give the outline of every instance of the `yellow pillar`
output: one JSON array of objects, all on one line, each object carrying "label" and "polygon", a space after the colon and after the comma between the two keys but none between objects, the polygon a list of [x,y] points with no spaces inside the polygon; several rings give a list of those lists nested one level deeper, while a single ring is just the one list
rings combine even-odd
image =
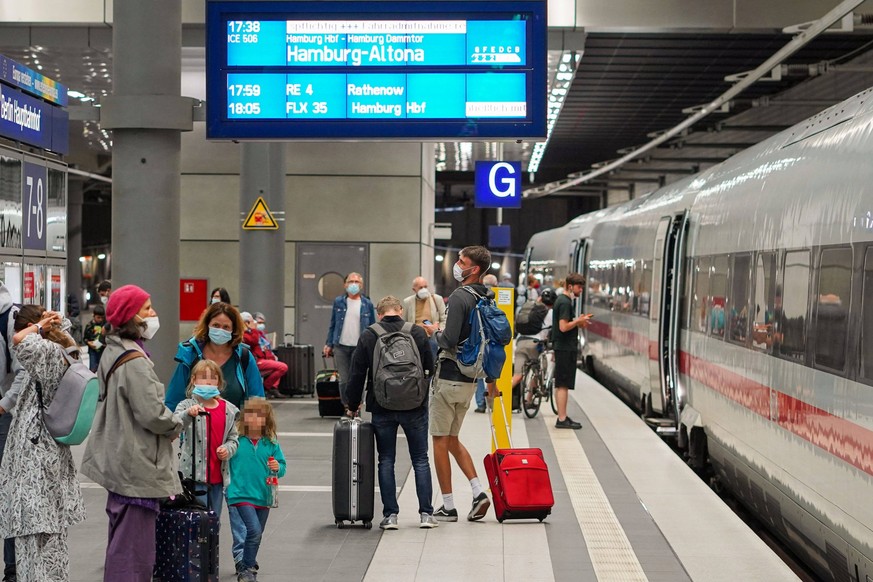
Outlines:
[{"label": "yellow pillar", "polygon": [[[492,438],[492,452],[497,448],[509,448],[510,444],[507,432],[507,423],[511,433],[512,421],[511,407],[512,397],[513,351],[514,339],[505,347],[507,358],[500,377],[497,381],[497,388],[504,396],[499,400],[495,400],[495,404],[500,404],[503,408],[503,413],[495,407],[491,412],[496,432],[497,447]],[[496,305],[505,313],[509,321],[510,326],[514,331],[515,290],[511,288],[502,288],[494,287]]]}]

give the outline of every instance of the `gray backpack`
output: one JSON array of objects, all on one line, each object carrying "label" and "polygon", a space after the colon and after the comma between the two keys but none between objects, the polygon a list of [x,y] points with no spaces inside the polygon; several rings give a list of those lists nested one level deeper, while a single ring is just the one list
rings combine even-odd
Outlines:
[{"label": "gray backpack", "polygon": [[47,407],[44,403],[43,387],[39,381],[35,382],[39,406],[43,423],[51,436],[60,444],[69,445],[80,445],[89,434],[95,413],[99,394],[99,385],[96,375],[78,359],[72,358],[69,353],[79,348],[73,347],[63,354],[68,365],[51,402]]},{"label": "gray backpack", "polygon": [[406,322],[400,330],[388,333],[379,323],[369,326],[378,335],[373,356],[373,392],[376,402],[382,407],[388,410],[402,411],[415,409],[422,405],[427,395],[427,389],[419,351],[411,334],[414,324]]}]

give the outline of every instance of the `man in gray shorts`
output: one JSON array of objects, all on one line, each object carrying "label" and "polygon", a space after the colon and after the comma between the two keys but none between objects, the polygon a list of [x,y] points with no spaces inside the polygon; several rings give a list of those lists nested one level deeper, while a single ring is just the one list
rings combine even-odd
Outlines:
[{"label": "man in gray shorts", "polygon": [[[462,374],[453,358],[462,342],[468,339],[470,332],[470,315],[477,301],[476,296],[459,286],[447,299],[447,316],[445,328],[437,334],[437,342],[440,349],[438,366],[433,383],[433,393],[430,404],[430,431],[433,440],[434,462],[438,480],[443,499],[443,506],[433,513],[434,517],[442,521],[457,521],[458,515],[453,496],[452,487],[450,453],[470,482],[473,498],[472,507],[466,518],[471,521],[482,519],[490,506],[490,501],[478,478],[474,463],[467,449],[459,440],[459,433],[476,388],[476,380]],[[471,246],[461,250],[453,271],[454,278],[463,286],[468,286],[480,296],[485,296],[488,290],[479,282],[491,266],[491,254],[485,247]],[[493,390],[493,384],[489,384],[489,390]]]}]

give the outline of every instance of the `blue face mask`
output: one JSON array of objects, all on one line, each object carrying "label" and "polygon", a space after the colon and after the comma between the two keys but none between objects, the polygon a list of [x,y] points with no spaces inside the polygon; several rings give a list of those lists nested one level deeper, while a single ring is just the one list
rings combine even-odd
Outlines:
[{"label": "blue face mask", "polygon": [[208,333],[210,341],[218,345],[223,345],[231,341],[232,337],[232,333],[226,330],[218,328],[210,327]]},{"label": "blue face mask", "polygon": [[257,329],[261,331],[263,331],[266,329],[266,325],[263,323],[258,323],[257,325]]},{"label": "blue face mask", "polygon": [[192,391],[192,394],[198,397],[202,400],[206,400],[220,396],[220,391],[216,386],[208,385],[195,385]]},{"label": "blue face mask", "polygon": [[357,283],[353,283],[348,286],[347,289],[348,294],[353,295],[355,295],[359,293],[361,289],[359,285]]}]

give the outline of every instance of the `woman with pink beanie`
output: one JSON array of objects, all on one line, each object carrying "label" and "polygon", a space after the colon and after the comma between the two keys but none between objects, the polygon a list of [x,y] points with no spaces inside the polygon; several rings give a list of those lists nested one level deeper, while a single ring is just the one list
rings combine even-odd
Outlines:
[{"label": "woman with pink beanie", "polygon": [[182,489],[175,466],[172,442],[179,434],[182,424],[164,404],[165,388],[156,375],[144,344],[158,331],[159,321],[148,293],[136,285],[126,285],[111,293],[106,308],[106,319],[112,326],[97,373],[101,388],[101,395],[80,471],[108,490],[106,512],[109,517],[109,538],[105,557],[104,582],[151,582],[155,561],[155,524],[159,509],[159,499],[179,493]]}]

